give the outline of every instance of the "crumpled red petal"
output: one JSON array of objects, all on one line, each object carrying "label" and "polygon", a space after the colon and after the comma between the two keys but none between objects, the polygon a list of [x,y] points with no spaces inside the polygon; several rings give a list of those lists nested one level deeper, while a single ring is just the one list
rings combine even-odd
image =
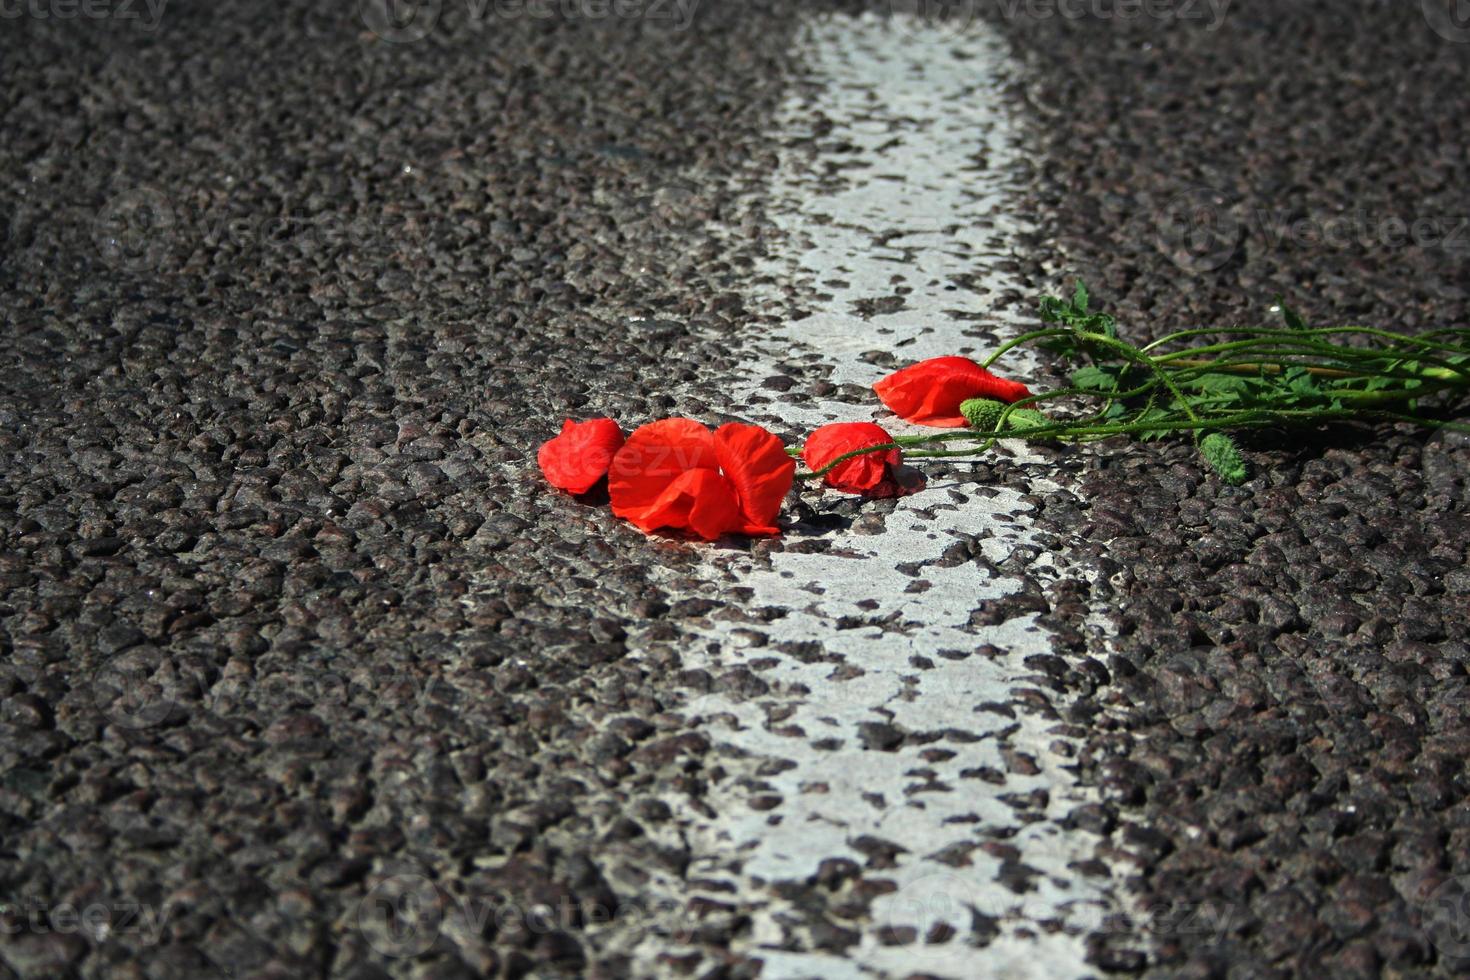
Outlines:
[{"label": "crumpled red petal", "polygon": [[973,398],[990,398],[1010,403],[1031,396],[1025,384],[998,377],[969,358],[950,356],[929,359],[899,370],[877,382],[873,388],[886,407],[905,420],[918,424],[939,427],[964,427],[967,423],[959,411],[960,403]]},{"label": "crumpled red petal", "polygon": [[649,423],[636,429],[613,458],[609,475],[609,493],[614,513],[643,527],[645,511],[661,506],[660,499],[673,483],[687,471],[693,469],[715,469],[717,465],[712,435],[707,427],[694,420],[675,418]]},{"label": "crumpled red petal", "polygon": [[728,423],[720,427],[714,434],[716,456],[723,472],[735,489],[745,523],[742,531],[747,534],[776,534],[775,518],[793,483],[796,467],[795,461],[787,454],[780,439],[760,426],[738,423]]},{"label": "crumpled red petal", "polygon": [[732,487],[718,471],[710,469],[690,469],[681,474],[650,504],[628,519],[646,533],[662,528],[686,529],[707,540],[713,540],[740,527],[742,523],[739,504]]},{"label": "crumpled red petal", "polygon": [[776,534],[775,517],[794,479],[795,463],[785,452],[779,439],[761,427],[732,423],[713,433],[705,426],[690,419],[666,419],[640,427],[632,433],[613,459],[609,475],[609,494],[613,512],[646,531],[666,528],[687,530],[709,541],[727,533]]},{"label": "crumpled red petal", "polygon": [[545,443],[538,450],[538,463],[543,474],[552,485],[574,494],[586,493],[607,474],[613,457],[624,443],[624,436],[616,422],[609,418],[599,418],[580,423],[567,419],[558,435]]},{"label": "crumpled red petal", "polygon": [[[889,433],[877,424],[869,422],[844,422],[824,425],[810,434],[803,449],[803,460],[812,471],[820,470],[842,455],[865,447],[883,445],[893,441]],[[892,479],[891,471],[902,463],[902,454],[898,448],[867,453],[842,462],[822,476],[826,484],[840,490],[858,493],[873,493]]]}]

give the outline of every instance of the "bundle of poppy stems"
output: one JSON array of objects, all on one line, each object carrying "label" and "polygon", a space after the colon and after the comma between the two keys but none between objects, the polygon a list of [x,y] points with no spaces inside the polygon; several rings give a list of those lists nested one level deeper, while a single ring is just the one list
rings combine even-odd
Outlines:
[{"label": "bundle of poppy stems", "polygon": [[[1397,422],[1470,433],[1464,402],[1470,391],[1470,328],[1449,328],[1413,335],[1365,327],[1312,328],[1285,304],[1279,304],[1280,327],[1181,330],[1138,347],[1120,338],[1113,317],[1091,309],[1087,289],[1080,282],[1071,298],[1043,298],[1040,311],[1043,327],[1010,340],[980,361],[955,355],[921,361],[881,378],[872,386],[882,405],[906,422],[947,430],[936,434],[893,436],[875,422],[837,422],[815,429],[801,447],[788,447],[761,426],[732,422],[713,430],[694,420],[673,417],[645,424],[626,437],[614,419],[566,420],[560,434],[539,448],[538,463],[549,483],[572,494],[586,494],[605,481],[612,511],[646,532],[676,530],[710,541],[727,534],[775,535],[780,508],[795,480],[820,480],[831,489],[873,497],[893,497],[915,491],[898,472],[905,458],[975,457],[1001,440],[1084,441],[1125,435],[1148,439],[1180,434],[1193,440],[1204,463],[1228,484],[1241,484],[1250,477],[1247,463],[1230,432],[1263,428],[1313,427],[1346,422]],[[1036,346],[1076,365],[1068,386],[1039,393],[990,371],[1000,357],[1022,345]],[[809,471],[797,474],[798,457]]]}]

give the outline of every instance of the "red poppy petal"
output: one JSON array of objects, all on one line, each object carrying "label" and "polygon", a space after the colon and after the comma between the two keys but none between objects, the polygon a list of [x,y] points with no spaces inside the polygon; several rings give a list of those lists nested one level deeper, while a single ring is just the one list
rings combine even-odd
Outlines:
[{"label": "red poppy petal", "polygon": [[959,413],[959,405],[970,398],[983,397],[973,377],[962,374],[945,374],[936,376],[926,384],[920,395],[916,412],[910,420],[918,424],[939,427],[962,427],[968,425],[967,420]]},{"label": "red poppy petal", "polygon": [[713,540],[724,534],[742,529],[742,519],[738,502],[733,489],[722,475],[713,469],[690,469],[679,475],[648,505],[627,516],[631,523],[648,533],[662,528],[688,530],[707,540]]},{"label": "red poppy petal", "polygon": [[883,404],[897,415],[905,420],[914,421],[923,414],[921,410],[923,397],[933,381],[920,369],[921,365],[914,365],[884,377],[874,384],[874,390]]},{"label": "red poppy petal", "polygon": [[[820,470],[842,455],[861,448],[892,443],[892,437],[879,425],[867,422],[845,422],[821,426],[809,436],[803,450],[803,459],[812,471]],[[855,492],[871,491],[884,483],[890,468],[901,464],[901,451],[896,449],[869,453],[844,461],[824,475],[824,482],[835,488]]]},{"label": "red poppy petal", "polygon": [[967,399],[982,397],[1011,402],[1030,396],[1029,389],[1023,384],[996,376],[969,358],[953,356],[928,359],[895,372],[876,383],[874,389],[884,404],[902,418],[920,424],[943,427],[959,427],[967,424],[959,412],[959,404]]},{"label": "red poppy petal", "polygon": [[795,461],[787,454],[780,439],[760,426],[729,422],[717,429],[714,436],[715,450],[721,468],[734,488],[747,524],[757,529],[746,533],[775,533],[774,520],[793,482],[796,468]]},{"label": "red poppy petal", "polygon": [[739,531],[746,533],[763,533],[747,530],[743,524],[740,503],[734,487],[726,477],[711,470],[694,470],[689,474],[692,478],[690,490],[694,498],[686,523],[687,528],[705,540],[713,540],[724,534]]},{"label": "red poppy petal", "polygon": [[717,465],[713,437],[708,428],[693,420],[676,418],[662,420],[647,424],[634,431],[613,457],[609,473],[609,496],[614,513],[642,527],[641,514],[657,505],[666,490],[687,471],[701,469],[715,472]]},{"label": "red poppy petal", "polygon": [[611,418],[598,418],[581,423],[565,420],[560,434],[542,445],[538,451],[538,463],[546,479],[556,487],[575,494],[585,493],[607,474],[612,458],[624,443],[622,431]]},{"label": "red poppy petal", "polygon": [[694,473],[714,471],[694,470],[680,474],[660,491],[659,495],[644,506],[620,515],[645,532],[667,527],[674,528],[685,528],[694,499],[687,491],[688,486],[694,482]]},{"label": "red poppy petal", "polygon": [[762,537],[779,536],[781,532],[780,527],[773,525],[745,524],[738,528],[741,534],[748,536],[758,536]]}]

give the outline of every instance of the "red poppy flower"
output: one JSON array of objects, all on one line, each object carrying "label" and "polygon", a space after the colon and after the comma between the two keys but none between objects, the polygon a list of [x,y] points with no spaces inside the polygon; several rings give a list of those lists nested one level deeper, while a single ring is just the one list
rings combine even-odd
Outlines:
[{"label": "red poppy flower", "polygon": [[614,421],[608,418],[600,418],[581,423],[565,420],[560,434],[542,445],[538,452],[538,463],[548,481],[559,488],[575,494],[586,493],[607,473],[613,456],[624,444],[623,432]]},{"label": "red poppy flower", "polygon": [[[899,496],[905,491],[897,479],[896,471],[902,462],[901,451],[896,447],[888,450],[870,452],[845,460],[823,475],[824,482],[837,489],[877,497]],[[803,450],[803,459],[812,471],[820,470],[842,455],[859,449],[892,443],[892,437],[878,424],[867,422],[845,422],[821,426],[809,436]]]},{"label": "red poppy flower", "polygon": [[730,422],[712,433],[706,426],[690,419],[674,418],[650,423],[635,430],[613,460],[608,484],[613,512],[647,532],[662,528],[685,529],[709,541],[727,533],[776,534],[775,517],[794,479],[795,461],[787,455],[778,437],[758,426]]},{"label": "red poppy flower", "polygon": [[937,427],[962,427],[968,424],[958,409],[961,403],[972,398],[988,398],[1010,403],[1030,396],[1029,389],[1023,384],[998,377],[967,357],[949,356],[925,360],[898,371],[878,381],[873,388],[885,405],[906,421]]}]

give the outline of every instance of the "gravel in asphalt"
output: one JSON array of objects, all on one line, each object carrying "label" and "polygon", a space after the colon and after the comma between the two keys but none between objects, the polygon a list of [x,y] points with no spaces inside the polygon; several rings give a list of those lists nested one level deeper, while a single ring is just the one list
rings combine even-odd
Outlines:
[{"label": "gravel in asphalt", "polygon": [[[1310,438],[1265,434],[1247,443],[1257,476],[1239,489],[1220,485],[1183,445],[1110,446],[1078,463],[1076,488],[1047,498],[1039,521],[1074,540],[1072,555],[1096,569],[1095,580],[1056,589],[1047,618],[1078,653],[1087,610],[1104,611],[1110,624],[1109,682],[1074,719],[1093,730],[1083,766],[1108,797],[1098,820],[1124,822],[1117,848],[1135,862],[1144,907],[1165,910],[1150,927],[1159,976],[1456,976],[1468,965],[1463,898],[1470,873],[1470,701],[1466,673],[1470,627],[1470,450],[1462,440],[1378,426]],[[1048,260],[1051,272],[1083,276],[1132,338],[1146,338],[1188,326],[1264,321],[1277,294],[1318,324],[1359,323],[1421,329],[1469,323],[1470,181],[1470,40],[1445,29],[1446,5],[1235,2],[1218,25],[1035,17],[997,20],[1033,73],[1022,97],[1038,116],[1036,210],[1042,224],[1030,254]],[[1095,962],[1108,969],[1139,965],[1137,946],[1100,936]],[[1195,220],[1193,239],[1181,234],[1180,214]]]},{"label": "gravel in asphalt", "polygon": [[[6,920],[0,962],[19,977],[342,976],[623,975],[617,954],[599,949],[596,926],[639,894],[619,876],[688,862],[660,796],[703,794],[702,745],[664,711],[678,669],[674,649],[637,663],[624,657],[627,627],[655,622],[672,638],[690,609],[647,581],[645,567],[686,568],[695,560],[681,544],[640,536],[605,512],[547,491],[534,471],[534,448],[569,411],[651,419],[672,410],[669,388],[739,356],[727,340],[740,323],[739,276],[750,260],[704,230],[725,201],[724,174],[751,167],[781,82],[788,17],[710,4],[690,31],[649,19],[503,19],[474,28],[465,8],[446,4],[438,32],[416,43],[374,39],[353,6],[235,5],[172,8],[155,34],[108,22],[21,19],[3,28],[3,315],[4,563],[0,818]],[[55,927],[54,911],[103,908],[99,922]],[[731,924],[708,925],[713,949]],[[118,906],[153,913],[156,929]]]},{"label": "gravel in asphalt", "polygon": [[[717,603],[686,546],[638,535],[601,510],[545,492],[529,456],[567,409],[640,420],[679,411],[716,421],[723,393],[699,386],[738,371],[746,280],[761,255],[759,209],[725,224],[741,180],[773,165],[769,125],[790,77],[791,10],[703,4],[688,31],[654,18],[474,19],[476,9],[447,3],[428,38],[385,42],[349,6],[167,6],[154,32],[122,19],[9,19],[0,38],[1,187],[0,494],[0,773],[1,964],[18,977],[625,975],[628,934],[601,920],[639,894],[639,874],[689,865],[667,798],[698,808],[712,780],[707,743],[678,716],[681,622]],[[1466,449],[1455,441],[1378,428],[1248,447],[1258,475],[1243,488],[1222,488],[1181,445],[1057,452],[1059,491],[1036,498],[1036,520],[1086,573],[1024,596],[1058,638],[1051,685],[1084,742],[1080,773],[1105,799],[1074,818],[1109,839],[1157,919],[1101,931],[1092,943],[1096,968],[1171,976],[1451,976],[1463,968],[1454,915],[1470,871]],[[1021,272],[1040,293],[1081,274],[1135,337],[1183,325],[1260,319],[1277,292],[1314,319],[1423,327],[1466,324],[1467,45],[1424,5],[1236,0],[1218,24],[1072,19],[1002,2],[982,7],[1031,73],[1009,96],[1033,119],[1033,236]],[[691,935],[701,953],[663,966],[704,976],[754,976],[759,964],[720,952],[747,923],[719,909]],[[651,656],[628,657],[629,630],[662,635]],[[1000,461],[968,472],[1000,483],[1014,474]],[[1208,235],[1180,236],[1178,217],[1200,215]],[[1419,245],[1401,245],[1397,222],[1419,226]],[[63,909],[103,910],[63,927]]]}]

